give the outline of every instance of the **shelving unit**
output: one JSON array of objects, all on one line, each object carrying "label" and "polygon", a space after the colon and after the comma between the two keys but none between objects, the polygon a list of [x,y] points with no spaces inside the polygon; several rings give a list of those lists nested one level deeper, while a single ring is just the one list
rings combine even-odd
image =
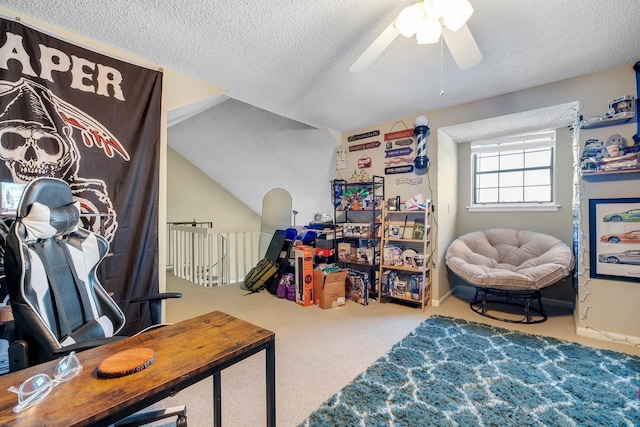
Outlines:
[{"label": "shelving unit", "polygon": [[426,210],[412,211],[393,211],[385,208],[383,212],[382,233],[381,243],[382,247],[382,260],[379,273],[381,281],[379,292],[379,298],[381,302],[390,301],[399,301],[419,305],[423,312],[426,305],[431,304],[432,287],[431,282],[431,268],[430,233],[431,229],[430,212],[431,205],[428,200]]},{"label": "shelving unit", "polygon": [[[335,250],[337,257],[336,263],[342,268],[348,268],[354,274],[361,273],[362,285],[366,287],[367,291],[362,290],[360,297],[356,297],[357,292],[353,292],[351,299],[355,300],[364,305],[368,305],[369,297],[378,298],[379,279],[378,274],[380,258],[380,229],[382,210],[384,199],[384,176],[373,176],[372,180],[367,182],[350,183],[343,180],[332,180],[332,188],[336,203],[334,203]],[[357,193],[360,189],[368,194],[356,204],[348,200],[347,195]],[[346,297],[350,296],[349,290]]]},{"label": "shelving unit", "polygon": [[[628,97],[622,97],[611,101],[609,107],[610,113],[615,112],[618,104],[622,101],[629,110],[595,117],[581,122],[580,129],[588,131],[587,135],[595,135],[596,137],[585,138],[581,162],[581,175],[584,180],[595,180],[605,177],[613,179],[617,176],[640,172],[640,143],[632,141],[631,146],[629,143],[636,127],[629,125],[637,124],[636,109],[637,99]],[[603,140],[601,146],[593,140],[601,141],[598,137],[604,133],[596,131],[601,128],[610,128],[617,127],[622,130],[619,134],[627,140],[627,144],[621,146],[619,153],[616,145]],[[607,144],[615,145],[616,149],[612,154],[606,154]],[[633,128],[631,132],[626,131]]]}]

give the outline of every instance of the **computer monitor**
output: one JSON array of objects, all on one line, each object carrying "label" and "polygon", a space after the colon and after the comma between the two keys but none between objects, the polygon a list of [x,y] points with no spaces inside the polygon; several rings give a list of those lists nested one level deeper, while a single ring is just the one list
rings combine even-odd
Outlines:
[{"label": "computer monitor", "polygon": [[10,182],[0,182],[0,215],[15,215],[26,184],[22,184]]}]

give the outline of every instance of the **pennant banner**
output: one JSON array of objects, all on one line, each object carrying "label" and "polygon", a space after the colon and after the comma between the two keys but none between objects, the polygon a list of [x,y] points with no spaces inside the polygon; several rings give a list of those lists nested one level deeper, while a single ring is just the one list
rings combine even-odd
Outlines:
[{"label": "pennant banner", "polygon": [[12,21],[0,19],[0,181],[25,184],[42,175],[63,179],[70,184],[75,199],[81,203],[84,227],[105,236],[110,243],[110,255],[102,263],[100,275],[103,285],[125,312],[129,326],[128,334],[148,324],[147,307],[143,304],[127,305],[130,298],[158,291],[158,195],[162,73],[124,62],[63,41]]}]

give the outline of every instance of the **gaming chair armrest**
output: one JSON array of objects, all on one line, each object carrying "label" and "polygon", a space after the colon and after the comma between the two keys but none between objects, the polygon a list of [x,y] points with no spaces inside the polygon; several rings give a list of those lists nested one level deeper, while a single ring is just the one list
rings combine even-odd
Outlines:
[{"label": "gaming chair armrest", "polygon": [[[10,372],[14,372],[26,368],[30,365],[27,354],[28,352],[28,345],[26,341],[22,340],[17,340],[12,342],[8,349],[9,367]],[[59,349],[54,349],[52,355],[52,359],[60,358],[67,355],[72,351],[76,351],[78,352],[86,350],[123,339],[126,337],[118,336],[113,337],[93,339],[69,345]]]},{"label": "gaming chair armrest", "polygon": [[136,303],[149,302],[149,306],[151,321],[154,326],[161,323],[161,317],[162,306],[161,304],[163,300],[171,298],[182,298],[182,293],[159,293],[157,294],[151,294],[140,297],[130,300],[131,303]]},{"label": "gaming chair armrest", "polygon": [[72,351],[80,352],[86,350],[115,342],[127,337],[121,336],[113,336],[111,337],[100,338],[92,339],[73,344],[68,345],[59,349],[55,349],[53,354],[55,358],[59,358],[64,356],[68,354]]},{"label": "gaming chair armrest", "polygon": [[182,294],[180,293],[166,292],[168,293],[163,293],[151,294],[136,298],[133,299],[129,302],[143,302],[155,300],[162,300],[172,298],[182,298]]}]

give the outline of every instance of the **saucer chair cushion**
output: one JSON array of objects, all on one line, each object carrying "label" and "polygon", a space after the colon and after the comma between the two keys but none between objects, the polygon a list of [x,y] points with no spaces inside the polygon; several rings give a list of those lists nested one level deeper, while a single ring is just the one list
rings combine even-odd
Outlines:
[{"label": "saucer chair cushion", "polygon": [[471,232],[457,238],[449,247],[446,254],[446,264],[453,273],[474,286],[506,290],[538,290],[555,283],[569,275],[574,265],[573,253],[567,245],[555,237],[537,232],[508,229],[489,229],[481,231]]}]

